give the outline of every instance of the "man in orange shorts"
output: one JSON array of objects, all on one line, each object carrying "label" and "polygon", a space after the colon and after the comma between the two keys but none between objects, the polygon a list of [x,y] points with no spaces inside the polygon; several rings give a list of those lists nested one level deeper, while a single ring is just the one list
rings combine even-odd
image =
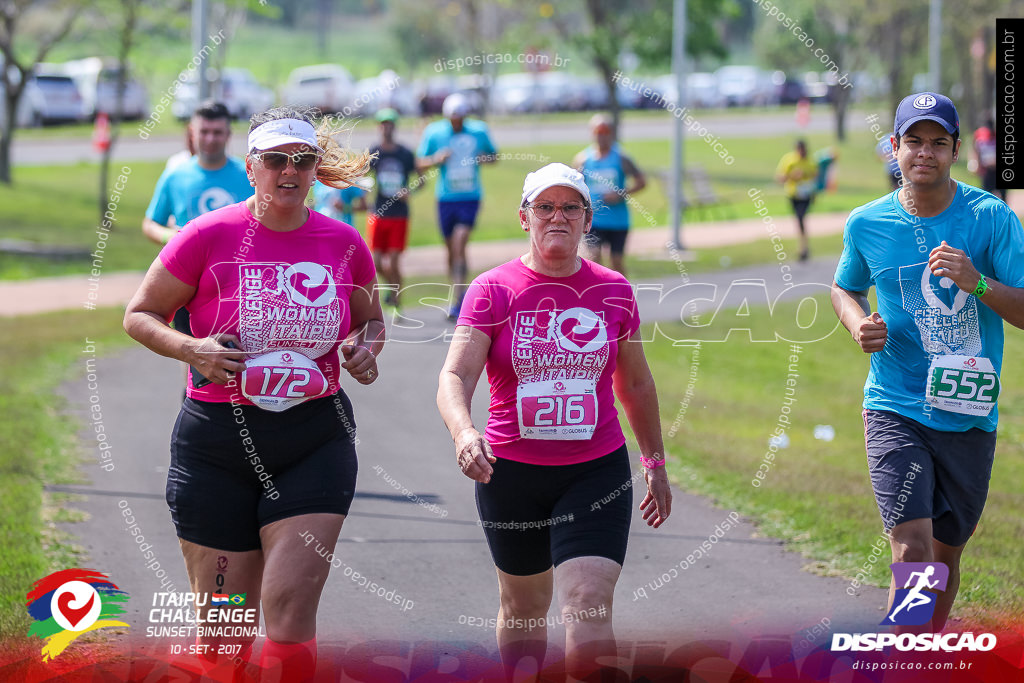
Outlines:
[{"label": "man in orange shorts", "polygon": [[367,214],[367,236],[377,270],[388,284],[388,290],[383,302],[398,309],[401,289],[401,278],[399,263],[401,252],[407,247],[409,214],[407,198],[411,190],[409,178],[415,171],[419,175],[413,187],[421,187],[425,178],[416,170],[414,154],[410,149],[396,142],[394,136],[398,115],[393,108],[380,109],[376,116],[380,129],[381,141],[370,150],[376,157],[371,162],[371,167],[376,177],[375,209]]}]

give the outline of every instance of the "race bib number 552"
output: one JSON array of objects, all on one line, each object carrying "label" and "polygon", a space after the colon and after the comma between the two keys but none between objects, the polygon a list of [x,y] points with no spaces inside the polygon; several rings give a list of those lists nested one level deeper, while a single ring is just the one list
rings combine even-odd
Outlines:
[{"label": "race bib number 552", "polygon": [[995,405],[1001,388],[999,377],[989,358],[955,355],[939,355],[933,360],[929,370],[926,397],[928,403],[942,410],[968,415],[987,416]]},{"label": "race bib number 552", "polygon": [[566,380],[533,381],[519,386],[517,393],[517,404],[519,416],[520,435],[524,438],[558,440],[586,440],[591,438],[597,423],[596,383],[591,380]]}]

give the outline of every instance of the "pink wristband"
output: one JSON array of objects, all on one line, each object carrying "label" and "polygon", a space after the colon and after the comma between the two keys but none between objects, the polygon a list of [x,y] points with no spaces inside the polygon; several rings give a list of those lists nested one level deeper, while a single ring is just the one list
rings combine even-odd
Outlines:
[{"label": "pink wristband", "polygon": [[640,459],[641,463],[645,468],[650,469],[655,469],[664,466],[665,462],[664,458],[655,460],[641,455]]}]

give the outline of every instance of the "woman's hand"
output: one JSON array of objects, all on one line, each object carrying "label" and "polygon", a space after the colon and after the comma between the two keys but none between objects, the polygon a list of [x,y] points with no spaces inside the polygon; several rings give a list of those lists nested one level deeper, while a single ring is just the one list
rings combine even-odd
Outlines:
[{"label": "woman's hand", "polygon": [[342,365],[357,382],[366,385],[372,384],[379,375],[377,367],[376,356],[368,349],[362,346],[347,344],[340,347],[345,361]]},{"label": "woman's hand", "polygon": [[672,496],[665,466],[652,469],[645,468],[645,477],[648,488],[648,492],[638,508],[643,512],[643,518],[650,527],[657,528],[670,516]]},{"label": "woman's hand", "polygon": [[468,427],[459,432],[455,438],[455,446],[457,458],[460,468],[467,477],[484,484],[489,483],[493,470],[491,463],[497,462],[489,444],[484,437],[474,427]]},{"label": "woman's hand", "polygon": [[[238,373],[244,371],[246,367],[244,363],[245,355],[241,349],[241,340],[233,334],[219,334],[210,337],[195,339],[189,352],[187,362],[194,367],[200,373],[214,383],[224,385]],[[228,343],[235,345],[233,349],[226,347]]]}]

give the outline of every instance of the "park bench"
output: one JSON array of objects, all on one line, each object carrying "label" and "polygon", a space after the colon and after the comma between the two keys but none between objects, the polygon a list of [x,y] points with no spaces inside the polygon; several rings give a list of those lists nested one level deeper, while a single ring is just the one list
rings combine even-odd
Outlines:
[{"label": "park bench", "polygon": [[[684,213],[695,220],[699,218],[701,211],[705,212],[705,218],[711,218],[713,208],[721,211],[723,218],[735,218],[736,214],[733,208],[731,199],[715,190],[705,169],[701,166],[688,166],[684,172],[681,203],[681,208]],[[672,197],[672,175],[670,170],[660,170],[655,173],[662,185],[667,202],[671,207]]]}]

